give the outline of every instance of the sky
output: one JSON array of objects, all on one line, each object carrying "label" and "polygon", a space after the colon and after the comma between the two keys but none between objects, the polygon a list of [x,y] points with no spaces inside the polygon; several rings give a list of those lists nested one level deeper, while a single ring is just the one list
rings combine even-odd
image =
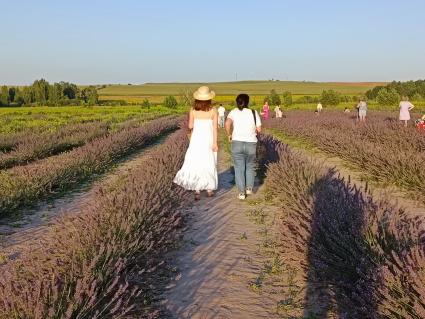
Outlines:
[{"label": "sky", "polygon": [[36,0],[0,0],[2,41],[0,47],[0,84],[28,84],[39,78],[44,78],[51,82],[66,81],[81,84],[168,82],[201,82],[278,79],[283,80],[332,81],[387,81],[425,78],[425,0],[212,0],[208,1],[180,0]]}]

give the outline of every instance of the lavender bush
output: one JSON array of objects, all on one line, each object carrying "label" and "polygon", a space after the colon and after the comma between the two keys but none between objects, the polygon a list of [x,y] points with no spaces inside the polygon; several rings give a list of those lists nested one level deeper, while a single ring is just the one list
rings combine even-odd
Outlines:
[{"label": "lavender bush", "polygon": [[11,149],[9,152],[0,152],[0,169],[4,169],[12,167],[16,165],[24,164],[37,159],[40,159],[66,151],[85,144],[108,133],[108,124],[100,122],[89,122],[91,123],[75,124],[66,126],[56,132],[31,133],[21,137]]},{"label": "lavender bush", "polygon": [[[179,131],[171,136],[146,159],[145,165],[140,165],[111,189],[101,189],[91,203],[75,216],[64,217],[62,221],[56,223],[48,229],[40,244],[17,260],[11,261],[0,267],[0,318],[118,318],[132,311],[135,299],[140,298],[141,291],[148,288],[142,279],[154,276],[156,267],[163,262],[164,251],[175,241],[181,221],[179,209],[188,199],[183,190],[173,185],[172,180],[176,172],[182,163],[187,145],[186,133]],[[139,272],[139,285],[135,286],[129,279],[129,272]]]},{"label": "lavender bush", "polygon": [[177,128],[179,124],[179,119],[173,117],[154,120],[140,127],[125,129],[113,134],[95,140],[83,146],[70,151],[35,162],[25,166],[18,166],[6,171],[0,171],[0,217],[12,212],[22,206],[34,203],[53,192],[60,192],[82,181],[93,174],[102,173],[118,159],[150,142],[155,138],[164,133]]},{"label": "lavender bush", "polygon": [[343,179],[334,170],[325,168],[321,164],[308,159],[269,136],[262,136],[261,141],[265,146],[268,155],[275,159],[268,167],[266,184],[269,194],[281,208],[279,226],[281,254],[286,263],[298,269],[303,275],[305,292],[304,309],[304,316],[326,317],[330,312],[340,318],[423,318],[425,314],[425,231],[423,216],[413,216],[384,199],[373,198],[367,190],[361,190],[349,181]]},{"label": "lavender bush", "polygon": [[425,135],[413,128],[402,128],[397,121],[386,113],[370,113],[366,125],[357,125],[354,116],[332,112],[327,113],[323,116],[316,116],[306,112],[290,112],[286,119],[280,121],[276,119],[268,122],[266,126],[272,129],[280,130],[289,135],[305,139],[327,153],[338,156],[343,159],[354,164],[380,182],[396,185],[414,193],[416,197],[425,201],[425,171],[422,166],[425,161]]}]

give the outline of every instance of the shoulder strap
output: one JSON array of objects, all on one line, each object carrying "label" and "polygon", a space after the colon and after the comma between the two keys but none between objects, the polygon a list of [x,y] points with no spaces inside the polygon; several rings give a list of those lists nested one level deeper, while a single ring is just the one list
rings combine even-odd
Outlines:
[{"label": "shoulder strap", "polygon": [[257,126],[256,123],[257,125],[255,110],[251,109],[254,119],[255,126]]}]

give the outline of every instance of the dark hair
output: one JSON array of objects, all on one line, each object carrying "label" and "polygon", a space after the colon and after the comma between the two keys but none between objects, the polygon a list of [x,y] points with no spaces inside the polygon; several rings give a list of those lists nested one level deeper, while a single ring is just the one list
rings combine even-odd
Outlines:
[{"label": "dark hair", "polygon": [[199,111],[203,111],[207,112],[211,110],[212,106],[212,100],[204,100],[206,101],[200,100],[196,100],[195,98],[194,105],[194,110]]},{"label": "dark hair", "polygon": [[249,95],[245,94],[239,94],[236,99],[236,104],[239,110],[242,110],[243,108],[247,108],[249,104]]}]

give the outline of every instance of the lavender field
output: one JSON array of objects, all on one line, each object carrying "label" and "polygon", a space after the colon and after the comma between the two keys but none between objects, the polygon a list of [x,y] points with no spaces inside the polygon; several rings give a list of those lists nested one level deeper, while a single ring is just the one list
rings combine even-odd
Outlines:
[{"label": "lavender field", "polygon": [[[216,303],[226,303],[229,308],[241,307],[241,312],[233,311],[233,317],[238,318],[247,311],[260,318],[423,318],[425,314],[424,169],[425,135],[413,127],[402,128],[391,113],[371,112],[366,124],[359,124],[351,114],[330,111],[318,116],[306,111],[287,112],[285,118],[263,121],[267,133],[260,135],[258,151],[258,192],[244,204],[235,203],[229,144],[221,130],[219,160],[221,182],[215,199],[205,199],[195,206],[190,194],[171,182],[182,163],[188,143],[185,117],[174,115],[124,119],[113,125],[104,120],[72,123],[50,130],[7,133],[1,136],[0,173],[0,279],[0,318],[165,318],[173,312],[184,318],[196,299],[207,308]],[[265,242],[244,214],[255,207],[251,217],[263,209],[270,212],[268,217],[261,214],[254,219],[257,226],[269,217],[270,225]],[[257,280],[239,279],[225,280],[229,273],[258,274]],[[210,289],[234,291],[226,295],[207,294]],[[236,261],[238,254],[250,254],[241,265]],[[201,245],[194,239],[184,240],[187,233],[201,238]],[[181,289],[192,297],[180,300]],[[269,252],[259,254],[257,246]],[[387,193],[376,191],[392,188]]]}]

